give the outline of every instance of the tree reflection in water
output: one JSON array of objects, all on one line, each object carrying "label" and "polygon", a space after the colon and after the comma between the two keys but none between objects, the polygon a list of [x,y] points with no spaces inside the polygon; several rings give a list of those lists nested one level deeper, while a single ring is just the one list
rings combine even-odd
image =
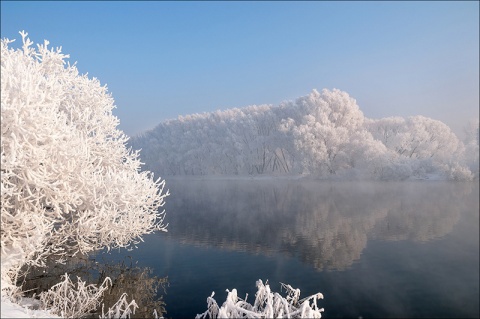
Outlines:
[{"label": "tree reflection in water", "polygon": [[[139,307],[135,312],[134,318],[152,318],[155,309],[159,317],[167,313],[163,299],[162,290],[166,295],[166,288],[168,285],[168,277],[160,278],[156,276],[151,276],[152,269],[145,267],[141,267],[135,266],[131,258],[127,257],[121,262],[115,263],[109,263],[104,260],[100,261],[88,256],[78,255],[70,258],[65,264],[60,264],[53,261],[48,261],[45,268],[26,268],[23,276],[18,281],[18,285],[21,285],[23,290],[27,292],[27,297],[33,297],[38,296],[41,292],[46,291],[56,284],[61,281],[61,276],[68,273],[72,281],[76,282],[77,275],[88,284],[93,284],[100,285],[106,277],[110,277],[112,281],[112,285],[108,291],[104,294],[102,303],[104,303],[106,309],[112,306],[116,303],[123,293],[127,293],[127,298],[130,302],[133,298]],[[98,318],[102,311],[101,306],[95,312],[90,314],[87,318]]]},{"label": "tree reflection in water", "polygon": [[475,184],[469,183],[437,182],[430,181],[394,182],[329,182],[278,180],[219,180],[169,179],[170,192],[177,194],[167,204],[169,211],[174,212],[168,216],[169,231],[166,235],[180,242],[203,246],[214,246],[224,249],[269,255],[279,252],[296,257],[320,270],[344,270],[349,268],[361,255],[367,244],[368,239],[427,241],[442,237],[450,232],[459,219],[460,213],[473,203],[465,203]]}]

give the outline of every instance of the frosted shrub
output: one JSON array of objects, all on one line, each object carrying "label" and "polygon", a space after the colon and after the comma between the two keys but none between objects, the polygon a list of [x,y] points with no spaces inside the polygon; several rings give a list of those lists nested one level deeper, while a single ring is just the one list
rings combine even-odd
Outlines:
[{"label": "frosted shrub", "polygon": [[253,306],[247,302],[248,294],[244,300],[237,296],[237,290],[233,289],[232,291],[226,290],[228,294],[226,300],[220,308],[213,297],[214,292],[207,299],[208,309],[204,313],[196,315],[196,319],[209,318],[321,318],[321,314],[325,309],[317,307],[317,299],[323,299],[323,295],[318,293],[300,300],[300,290],[292,288],[291,285],[281,284],[286,291],[286,296],[284,297],[277,293],[272,292],[268,283],[263,284],[262,280],[256,281],[257,291]]},{"label": "frosted shrub", "polygon": [[[65,318],[81,318],[95,311],[99,307],[104,294],[112,285],[111,279],[108,276],[99,287],[93,284],[88,285],[77,276],[77,286],[72,282],[67,273],[63,276],[64,280],[57,284],[47,291],[40,294],[40,300],[43,306],[53,313]],[[102,304],[102,315],[99,317],[103,319],[122,318],[129,318],[135,311],[139,307],[134,300],[127,302],[127,293],[123,293],[117,302],[104,313],[104,304]]]},{"label": "frosted shrub", "polygon": [[93,284],[87,285],[77,276],[77,285],[75,285],[66,273],[63,281],[55,285],[49,290],[40,294],[40,300],[44,306],[53,313],[65,318],[79,318],[84,316],[90,312],[96,310],[99,306],[103,294],[111,284],[111,280],[107,277],[99,287]]},{"label": "frosted shrub", "polygon": [[[123,319],[128,318],[133,314],[135,314],[135,311],[138,307],[134,299],[129,303],[126,298],[128,294],[124,293],[116,303],[112,307],[111,306],[105,314],[104,311],[104,307],[102,304],[102,315],[99,317],[102,319],[106,319],[119,318]],[[154,310],[154,314],[156,314],[156,310]],[[158,316],[153,316],[156,317]]]},{"label": "frosted shrub", "polygon": [[[98,80],[79,74],[75,65],[66,64],[65,60],[68,56],[61,53],[61,48],[48,49],[48,40],[34,48],[26,33],[22,32],[23,46],[20,50],[9,48],[11,41],[5,38],[1,42],[1,243],[2,255],[14,251],[19,253],[18,264],[43,264],[46,256],[54,254],[61,261],[68,256],[104,248],[128,247],[142,240],[141,236],[158,230],[165,231],[164,212],[160,210],[168,193],[164,189],[165,183],[159,179],[155,180],[151,172],[140,172],[139,152],[126,148],[128,138],[116,128],[120,121],[111,113],[115,103],[105,86],[101,86]],[[7,269],[2,269],[2,278],[9,277],[11,282],[20,267],[13,265]]]}]

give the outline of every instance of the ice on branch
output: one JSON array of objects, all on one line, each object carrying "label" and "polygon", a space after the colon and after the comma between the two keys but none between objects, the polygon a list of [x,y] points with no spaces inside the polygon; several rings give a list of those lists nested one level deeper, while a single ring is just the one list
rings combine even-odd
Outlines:
[{"label": "ice on branch", "polygon": [[196,319],[213,318],[321,318],[321,314],[325,309],[319,308],[317,304],[318,299],[323,299],[323,295],[319,293],[300,299],[300,290],[292,288],[291,286],[281,283],[282,288],[285,289],[286,296],[282,297],[279,293],[273,293],[270,288],[268,281],[264,284],[261,280],[256,281],[257,291],[253,305],[247,302],[248,295],[243,299],[239,298],[237,294],[237,290],[233,289],[232,291],[226,290],[228,294],[225,302],[219,307],[214,297],[214,292],[207,299],[208,308],[204,313],[196,315]]}]

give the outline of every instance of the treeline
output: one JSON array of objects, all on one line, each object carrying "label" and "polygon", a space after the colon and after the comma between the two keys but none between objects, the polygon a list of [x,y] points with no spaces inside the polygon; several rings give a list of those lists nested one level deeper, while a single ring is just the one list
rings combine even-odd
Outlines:
[{"label": "treeline", "polygon": [[325,89],[321,92],[314,90],[308,95],[276,106],[269,105],[251,106],[207,113],[187,115],[161,123],[155,128],[133,138],[130,143],[134,149],[142,149],[141,158],[148,170],[160,172],[164,175],[310,175],[322,178],[337,178],[399,180],[410,178],[428,178],[432,176],[455,180],[470,180],[478,177],[478,122],[467,129],[465,138],[462,142],[445,123],[422,116],[415,116],[406,118],[392,117],[374,120],[366,118],[354,100],[345,92],[335,89],[331,91]]}]

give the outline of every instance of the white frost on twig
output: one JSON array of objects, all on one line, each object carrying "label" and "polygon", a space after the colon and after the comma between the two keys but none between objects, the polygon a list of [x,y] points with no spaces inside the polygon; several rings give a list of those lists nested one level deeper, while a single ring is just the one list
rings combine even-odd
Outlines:
[{"label": "white frost on twig", "polygon": [[268,283],[263,284],[262,280],[258,280],[256,284],[257,290],[255,301],[253,305],[246,301],[248,294],[245,300],[238,297],[236,288],[231,291],[227,290],[228,295],[225,301],[220,308],[214,298],[214,292],[207,299],[208,308],[203,314],[197,314],[196,319],[213,318],[321,318],[321,313],[325,310],[317,305],[317,299],[323,299],[323,295],[318,293],[299,300],[301,290],[292,288],[291,286],[281,283],[282,287],[286,290],[286,297],[282,297],[280,294],[272,292]]}]

